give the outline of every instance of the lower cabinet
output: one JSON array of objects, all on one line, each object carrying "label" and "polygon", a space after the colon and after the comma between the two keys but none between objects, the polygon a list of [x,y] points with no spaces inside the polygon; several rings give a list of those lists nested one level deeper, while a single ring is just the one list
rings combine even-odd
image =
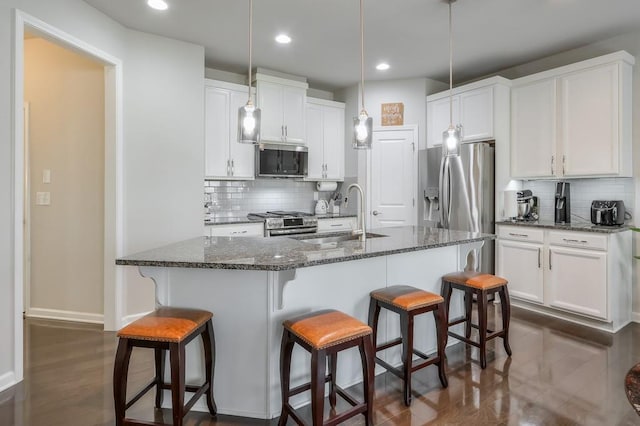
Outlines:
[{"label": "lower cabinet", "polygon": [[357,228],[357,217],[342,217],[340,218],[332,218],[318,219],[318,233],[340,232],[347,231],[351,231]]},{"label": "lower cabinet", "polygon": [[[207,226],[205,229],[205,235],[216,237],[264,237],[264,222],[258,222],[256,223],[224,224]],[[210,229],[209,234],[206,234],[206,228]]]},{"label": "lower cabinet", "polygon": [[523,306],[543,313],[568,314],[578,314],[569,317],[574,321],[583,316],[585,324],[598,327],[599,322],[608,323],[600,328],[614,332],[631,320],[631,262],[632,258],[631,241],[631,232],[598,233],[548,229],[520,226],[498,225],[497,230],[497,274],[507,279],[510,293],[514,300],[526,302]]}]

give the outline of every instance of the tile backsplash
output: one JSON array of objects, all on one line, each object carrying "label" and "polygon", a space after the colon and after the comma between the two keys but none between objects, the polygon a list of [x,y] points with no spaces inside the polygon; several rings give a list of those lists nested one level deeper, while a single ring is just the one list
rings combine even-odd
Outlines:
[{"label": "tile backsplash", "polygon": [[[633,178],[591,178],[589,179],[578,179],[566,180],[570,183],[571,199],[570,197],[572,220],[578,221],[590,221],[590,208],[592,200],[622,200],[627,211],[631,212],[634,206],[634,187]],[[523,189],[531,190],[534,196],[538,196],[539,212],[541,220],[554,220],[554,209],[556,181],[523,181]],[[632,222],[636,221],[635,217]]]},{"label": "tile backsplash", "polygon": [[[316,190],[316,183],[282,179],[257,179],[253,181],[204,181],[204,206],[205,219],[209,219],[229,217],[243,217],[250,213],[272,211],[276,210],[299,211],[313,213],[315,208],[314,194]],[[319,197],[328,201],[333,192],[318,192]]]}]

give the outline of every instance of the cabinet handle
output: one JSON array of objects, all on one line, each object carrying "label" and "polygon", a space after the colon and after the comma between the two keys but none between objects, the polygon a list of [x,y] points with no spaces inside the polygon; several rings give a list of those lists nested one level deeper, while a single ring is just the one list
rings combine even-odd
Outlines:
[{"label": "cabinet handle", "polygon": [[227,176],[230,176],[230,161],[228,158],[227,163]]},{"label": "cabinet handle", "polygon": [[564,177],[565,173],[565,165],[566,157],[567,156],[563,155],[562,160],[562,174]]},{"label": "cabinet handle", "polygon": [[329,226],[334,227],[343,227],[343,224],[332,224]]},{"label": "cabinet handle", "polygon": [[285,140],[288,136],[288,127],[289,126],[285,125]]},{"label": "cabinet handle", "polygon": [[231,176],[234,176],[235,170],[234,161],[232,158],[231,163]]},{"label": "cabinet handle", "polygon": [[247,232],[247,230],[242,230],[244,231],[232,231],[231,233],[232,235],[241,234],[246,234]]},{"label": "cabinet handle", "polygon": [[538,248],[538,267],[540,270],[541,266],[541,248]]},{"label": "cabinet handle", "polygon": [[551,161],[551,173],[552,175],[555,174],[554,167],[554,162],[555,158],[552,154]]},{"label": "cabinet handle", "polygon": [[551,256],[552,252],[550,248],[549,250],[549,270],[552,270]]},{"label": "cabinet handle", "polygon": [[516,237],[529,238],[529,235],[527,234],[511,233],[510,231],[509,235],[512,236]]},{"label": "cabinet handle", "polygon": [[586,244],[589,242],[586,240],[569,239],[563,238],[562,240],[567,243],[571,243]]}]

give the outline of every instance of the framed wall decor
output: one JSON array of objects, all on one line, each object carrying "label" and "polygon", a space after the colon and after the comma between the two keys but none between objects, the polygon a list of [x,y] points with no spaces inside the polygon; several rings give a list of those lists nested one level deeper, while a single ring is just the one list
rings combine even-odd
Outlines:
[{"label": "framed wall decor", "polygon": [[383,103],[381,106],[381,126],[399,126],[404,124],[404,103]]}]

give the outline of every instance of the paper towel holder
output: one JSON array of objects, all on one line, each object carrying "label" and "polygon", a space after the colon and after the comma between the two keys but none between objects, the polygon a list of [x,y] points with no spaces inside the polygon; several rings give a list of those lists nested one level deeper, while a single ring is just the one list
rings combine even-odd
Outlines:
[{"label": "paper towel holder", "polygon": [[316,183],[316,187],[317,191],[324,192],[335,191],[337,188],[337,182],[335,181],[319,181]]}]

